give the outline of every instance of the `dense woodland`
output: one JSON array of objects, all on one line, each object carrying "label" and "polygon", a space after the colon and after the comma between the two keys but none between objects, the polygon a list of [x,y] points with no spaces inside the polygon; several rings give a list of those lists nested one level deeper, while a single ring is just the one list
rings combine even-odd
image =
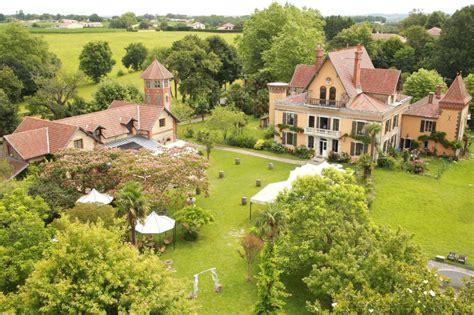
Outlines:
[{"label": "dense woodland", "polygon": [[[58,59],[40,37],[33,36],[22,23],[12,22],[0,28],[0,135],[12,133],[24,113],[54,119],[105,109],[113,99],[143,101],[141,90],[106,79],[115,63],[121,62],[132,71],[141,71],[155,57],[172,72],[175,78],[172,90],[177,115],[183,119],[212,112],[211,123],[226,137],[226,118],[237,130],[247,119],[241,112],[258,117],[268,111],[267,83],[273,81],[289,82],[296,64],[314,62],[314,49],[319,44],[327,51],[361,43],[366,47],[376,67],[402,69],[401,90],[417,99],[434,90],[438,83],[448,84],[461,70],[471,94],[474,94],[474,4],[460,9],[450,16],[438,11],[428,14],[415,10],[399,23],[388,22],[382,17],[323,17],[318,10],[273,3],[268,8],[232,21],[242,25],[243,31],[231,45],[217,35],[202,39],[192,34],[166,48],[149,50],[139,43],[130,44],[122,61],[114,59],[107,40],[86,43],[80,56],[80,66],[75,73],[64,72]],[[174,209],[191,237],[195,237],[201,226],[214,220],[204,209],[186,207],[183,203],[190,190],[208,194],[207,161],[198,155],[153,155],[142,151],[140,158],[128,151],[87,151],[69,150],[31,169],[22,181],[7,181],[0,175],[0,242],[0,312],[45,313],[119,312],[189,314],[197,312],[197,303],[187,298],[188,284],[165,273],[159,258],[150,251],[139,252],[135,247],[134,228],[137,220],[153,209]],[[254,314],[279,314],[285,309],[285,278],[295,278],[312,294],[305,307],[312,313],[332,312],[338,314],[356,313],[467,314],[473,312],[474,287],[472,283],[456,293],[451,288],[440,288],[437,276],[427,270],[419,249],[403,231],[393,231],[377,225],[369,217],[366,190],[351,175],[329,171],[325,176],[299,179],[291,191],[280,196],[276,206],[261,212],[251,233],[242,240],[243,255],[250,267],[259,251],[262,256],[259,273],[255,276],[258,293]],[[73,204],[87,187],[95,187],[118,197],[114,208],[82,208]],[[97,16],[34,16],[20,12],[14,17],[0,16],[0,20],[60,19],[103,20]],[[153,15],[137,17],[131,12],[109,20],[122,28],[158,18]],[[100,84],[93,100],[88,103],[77,95],[77,87],[85,82]],[[396,38],[374,42],[371,35],[375,31],[397,32],[407,39],[406,44]],[[194,17],[214,26],[223,23],[222,16]],[[444,29],[439,39],[430,37],[425,31],[434,26]],[[212,132],[199,135],[210,153]],[[226,98],[225,106],[233,109],[232,118],[219,105]],[[186,17],[169,14],[160,23]],[[6,174],[7,165],[0,165],[0,174]],[[154,174],[151,178],[139,177],[135,174]]]}]

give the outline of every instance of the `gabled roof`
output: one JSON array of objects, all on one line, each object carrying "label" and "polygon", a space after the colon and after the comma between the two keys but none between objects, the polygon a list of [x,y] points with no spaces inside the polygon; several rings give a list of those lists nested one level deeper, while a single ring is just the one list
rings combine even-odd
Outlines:
[{"label": "gabled roof", "polygon": [[427,33],[431,36],[435,37],[439,37],[441,34],[442,29],[438,27],[432,27],[431,29],[427,30]]},{"label": "gabled roof", "polygon": [[159,62],[155,59],[153,61],[143,73],[142,72],[141,78],[147,80],[156,80],[170,79],[174,78],[170,71]]},{"label": "gabled roof", "polygon": [[458,74],[455,79],[452,83],[444,97],[440,101],[440,105],[446,105],[450,104],[459,105],[463,106],[468,104],[472,98],[469,94],[466,88],[461,74]]},{"label": "gabled roof", "polygon": [[371,94],[390,95],[395,93],[397,88],[398,82],[401,72],[401,71],[394,69],[369,69],[361,68],[361,87],[363,92]]},{"label": "gabled roof", "polygon": [[[353,82],[353,74],[354,70],[355,54],[357,47],[351,47],[349,48],[342,49],[331,52],[329,52],[328,56],[334,67],[338,75],[339,76],[348,96],[352,98],[358,94],[358,92]],[[361,64],[361,68],[370,69],[375,69],[365,47],[362,46]]]},{"label": "gabled roof", "polygon": [[403,114],[405,115],[416,116],[421,117],[437,119],[439,116],[439,105],[440,99],[434,95],[431,104],[429,101],[429,96],[427,96],[410,105],[409,109]]},{"label": "gabled roof", "polygon": [[71,125],[78,126],[86,130],[90,130],[90,126],[95,126],[99,125],[103,127],[102,135],[106,138],[110,138],[128,134],[129,130],[127,128],[122,122],[126,121],[129,122],[131,118],[137,121],[136,128],[140,130],[151,131],[160,114],[165,108],[161,106],[154,105],[136,104],[131,103],[114,101],[109,109],[97,112],[75,116],[59,120],[59,122],[66,123]]},{"label": "gabled roof", "polygon": [[351,103],[347,105],[348,110],[349,109],[368,112],[373,112],[382,113],[391,109],[392,107],[379,100],[364,93],[361,93],[354,98]]},{"label": "gabled roof", "polygon": [[290,88],[306,88],[314,76],[317,70],[317,66],[315,64],[311,65],[303,64],[298,64],[295,69],[293,76],[289,85]]},{"label": "gabled roof", "polygon": [[4,158],[1,158],[0,160],[6,160],[9,165],[11,166],[12,170],[10,174],[7,174],[7,179],[11,179],[15,177],[28,167],[28,163],[8,157]]},{"label": "gabled roof", "polygon": [[11,135],[5,136],[5,138],[25,160],[44,155],[50,153],[54,153],[61,149],[65,148],[74,134],[79,129],[79,127],[56,121],[52,121],[31,117],[26,117]]}]

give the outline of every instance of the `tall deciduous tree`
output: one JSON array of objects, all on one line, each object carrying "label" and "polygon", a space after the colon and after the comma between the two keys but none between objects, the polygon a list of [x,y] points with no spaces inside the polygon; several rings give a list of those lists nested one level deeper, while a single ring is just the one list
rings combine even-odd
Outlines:
[{"label": "tall deciduous tree", "polygon": [[354,46],[358,44],[362,44],[368,49],[370,50],[370,47],[373,41],[372,38],[372,29],[371,25],[367,22],[355,24],[343,30],[336,35],[329,43],[330,49],[343,48],[350,46]]},{"label": "tall deciduous tree", "polygon": [[164,270],[163,264],[156,255],[150,253],[140,254],[136,249],[121,242],[121,235],[119,231],[105,229],[99,225],[69,224],[64,220],[65,229],[56,235],[57,242],[45,253],[45,257],[35,264],[35,270],[22,288],[15,307],[19,312],[32,313],[85,313],[90,312],[116,314],[123,313],[151,313],[186,314],[195,312],[192,301],[188,300],[186,286]]},{"label": "tall deciduous tree", "polygon": [[126,53],[122,60],[123,65],[127,68],[132,68],[135,72],[141,69],[144,62],[147,56],[148,51],[146,47],[145,47],[143,43],[137,42],[139,43],[130,43],[125,49]]},{"label": "tall deciduous tree", "polygon": [[446,86],[441,76],[434,70],[421,69],[409,76],[406,80],[403,85],[403,90],[405,94],[413,97],[413,101],[416,101],[426,96],[431,92],[434,92],[436,89],[437,84],[442,84],[445,90]]},{"label": "tall deciduous tree", "polygon": [[2,271],[0,274],[0,291],[6,293],[16,291],[18,285],[23,285],[26,279],[33,270],[33,264],[37,261],[42,258],[42,253],[51,243],[51,239],[53,235],[51,228],[45,227],[44,220],[49,209],[47,204],[39,197],[32,197],[27,194],[26,183],[4,194],[0,200],[0,220],[2,227],[0,230],[0,267]]},{"label": "tall deciduous tree", "polygon": [[141,103],[143,102],[143,95],[135,86],[131,85],[123,85],[115,81],[108,80],[101,83],[98,87],[94,95],[94,110],[102,110],[107,109],[114,100],[120,100]]},{"label": "tall deciduous tree", "polygon": [[49,76],[56,71],[59,66],[59,61],[54,54],[49,52],[47,43],[41,38],[33,35],[23,26],[18,23],[11,23],[0,29],[0,65],[9,67],[14,73],[17,78],[22,82],[23,86],[21,96],[28,96],[32,95],[36,92],[37,87],[33,79],[36,76]]},{"label": "tall deciduous tree", "polygon": [[338,15],[336,16],[335,15],[331,16],[325,17],[325,23],[324,30],[326,35],[326,39],[329,41],[337,35],[342,30],[350,27],[354,24],[355,24],[354,20],[350,17],[346,17]]},{"label": "tall deciduous tree", "polygon": [[0,89],[2,89],[8,97],[11,102],[18,102],[21,98],[22,91],[23,87],[23,83],[19,80],[12,69],[8,66],[4,65],[0,65]]},{"label": "tall deciduous tree", "polygon": [[239,111],[234,108],[228,107],[218,106],[211,110],[211,115],[207,123],[208,128],[214,130],[222,132],[223,136],[223,140],[226,140],[229,131],[237,130],[246,125],[246,117],[244,113]]},{"label": "tall deciduous tree", "polygon": [[447,15],[444,12],[440,11],[433,11],[429,16],[428,14],[427,20],[425,26],[426,29],[430,29],[433,27],[435,27],[442,28],[444,24],[447,19]]},{"label": "tall deciduous tree", "polygon": [[9,134],[14,131],[19,121],[18,116],[18,107],[16,104],[12,104],[9,100],[5,92],[0,88],[0,136]]},{"label": "tall deciduous tree", "polygon": [[208,51],[215,53],[218,57],[222,64],[220,69],[215,76],[215,79],[221,86],[227,83],[232,83],[239,77],[241,69],[237,54],[235,47],[229,44],[225,41],[223,37],[217,35],[206,38],[208,45]]},{"label": "tall deciduous tree", "polygon": [[40,114],[44,117],[55,119],[60,119],[75,114],[77,111],[82,112],[87,110],[85,108],[77,109],[77,89],[83,78],[83,74],[80,72],[69,74],[62,72],[60,72],[49,78],[43,77],[38,77],[34,79],[38,87],[38,91],[32,98],[28,100],[28,106],[31,113],[36,114]]},{"label": "tall deciduous tree", "polygon": [[411,11],[410,10],[408,17],[401,21],[400,24],[400,28],[403,30],[413,26],[425,26],[427,19],[427,15],[423,13],[423,11],[415,9]]},{"label": "tall deciduous tree", "polygon": [[96,83],[100,82],[102,78],[108,74],[112,69],[115,64],[115,60],[112,59],[112,52],[108,43],[108,42],[102,41],[88,42],[83,48],[79,58],[80,62],[79,68]]},{"label": "tall deciduous tree", "polygon": [[470,5],[458,10],[448,19],[444,25],[443,30],[436,44],[434,63],[436,68],[443,76],[454,79],[458,70],[466,74],[474,72],[474,60],[471,53],[474,49],[474,5]]}]

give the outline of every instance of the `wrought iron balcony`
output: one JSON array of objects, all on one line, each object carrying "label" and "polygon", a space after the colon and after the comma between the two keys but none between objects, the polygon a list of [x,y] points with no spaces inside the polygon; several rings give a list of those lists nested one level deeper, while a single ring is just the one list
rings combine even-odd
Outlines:
[{"label": "wrought iron balcony", "polygon": [[339,137],[340,135],[340,131],[336,131],[327,129],[318,128],[310,127],[306,127],[305,129],[305,133],[310,135],[323,136]]},{"label": "wrought iron balcony", "polygon": [[308,97],[307,100],[307,104],[315,106],[329,107],[336,108],[341,108],[345,106],[345,102],[340,101],[323,99],[311,98]]}]

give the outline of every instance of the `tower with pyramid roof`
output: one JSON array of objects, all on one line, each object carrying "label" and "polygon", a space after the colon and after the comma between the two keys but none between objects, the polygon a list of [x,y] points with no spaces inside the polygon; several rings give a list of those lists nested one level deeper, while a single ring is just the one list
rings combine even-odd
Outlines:
[{"label": "tower with pyramid roof", "polygon": [[145,95],[144,103],[154,105],[163,106],[170,110],[171,102],[171,83],[170,81],[174,78],[170,71],[159,62],[155,58],[152,63],[148,67],[142,74],[141,77],[144,81],[144,97]]}]

